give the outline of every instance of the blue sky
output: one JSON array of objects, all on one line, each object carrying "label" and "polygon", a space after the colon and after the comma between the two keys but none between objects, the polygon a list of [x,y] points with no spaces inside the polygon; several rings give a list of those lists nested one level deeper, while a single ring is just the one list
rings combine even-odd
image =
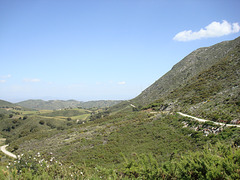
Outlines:
[{"label": "blue sky", "polygon": [[84,101],[106,99],[129,99],[133,98],[171,69],[173,65],[197,48],[209,46],[222,41],[236,39],[240,34],[240,15],[239,10],[240,0],[173,0],[169,1],[163,0],[62,0],[14,0],[10,1],[0,0],[0,61],[1,65],[0,78],[0,99],[16,102],[28,99],[74,99]]}]

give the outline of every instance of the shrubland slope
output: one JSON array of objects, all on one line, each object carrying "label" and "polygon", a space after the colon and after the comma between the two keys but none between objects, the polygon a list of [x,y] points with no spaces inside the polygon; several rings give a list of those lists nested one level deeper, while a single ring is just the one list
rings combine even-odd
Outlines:
[{"label": "shrubland slope", "polygon": [[[240,114],[240,46],[240,38],[235,39],[237,40],[221,43],[216,46],[212,46],[211,49],[214,48],[217,52],[220,44],[223,53],[224,51],[224,56],[220,56],[215,63],[211,66],[203,70],[197,74],[184,81],[168,93],[163,96],[144,108],[146,109],[154,107],[155,111],[156,110],[181,111],[197,116],[215,121],[220,121],[229,123],[233,120],[239,120]],[[229,47],[229,43],[233,45],[233,47]],[[203,59],[200,55],[199,60]],[[156,92],[156,88],[155,90],[152,92]],[[226,47],[222,46],[225,45]]]},{"label": "shrubland slope", "polygon": [[[163,99],[174,90],[186,84],[192,84],[191,79],[206,71],[214,65],[225,59],[231,58],[231,51],[237,53],[239,48],[240,40],[240,36],[234,40],[222,42],[212,46],[208,47],[200,48],[194,51],[188,55],[182,60],[180,62],[173,66],[173,68],[144,91],[138,96],[131,101],[138,105],[145,105],[150,103],[156,100],[161,98]],[[236,53],[234,56],[238,56]],[[239,78],[239,74],[235,74],[238,75]]]},{"label": "shrubland slope", "polygon": [[[240,100],[239,76],[240,72],[240,37],[232,41],[223,42],[207,48],[201,48],[193,52],[177,64],[167,73],[137,97],[132,100],[122,102],[104,111],[95,110],[91,112],[77,109],[64,109],[60,111],[45,111],[17,112],[12,116],[5,115],[0,117],[1,133],[10,145],[9,149],[18,154],[24,153],[26,157],[22,157],[20,164],[12,164],[9,177],[14,176],[15,169],[19,170],[17,175],[20,180],[28,177],[47,177],[59,179],[71,179],[71,174],[74,179],[132,179],[136,178],[145,179],[240,179],[239,167],[240,152],[238,147],[240,143],[240,128],[234,127],[221,127],[210,122],[201,123],[179,115],[175,112],[180,111],[197,116],[210,118],[210,120],[228,122],[239,118]],[[77,123],[72,117],[79,117],[83,112],[92,114],[88,121]],[[47,165],[41,164],[42,156]],[[50,162],[45,161],[51,155]],[[32,157],[41,158],[36,161]],[[28,117],[24,118],[25,113]]]}]

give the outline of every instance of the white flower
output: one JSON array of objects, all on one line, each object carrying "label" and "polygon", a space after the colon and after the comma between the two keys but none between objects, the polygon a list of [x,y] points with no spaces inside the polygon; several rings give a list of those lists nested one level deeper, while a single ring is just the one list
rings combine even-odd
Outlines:
[{"label": "white flower", "polygon": [[53,157],[50,159],[51,163],[54,159],[54,157]]}]

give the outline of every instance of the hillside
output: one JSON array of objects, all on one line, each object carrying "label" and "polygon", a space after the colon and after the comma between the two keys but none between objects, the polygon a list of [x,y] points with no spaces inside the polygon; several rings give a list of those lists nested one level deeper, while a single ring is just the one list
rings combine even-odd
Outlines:
[{"label": "hillside", "polygon": [[0,114],[2,114],[7,113],[7,114],[11,113],[12,110],[17,110],[18,108],[18,110],[22,109],[26,110],[27,109],[20,106],[7,101],[1,100],[0,101]]},{"label": "hillside", "polygon": [[228,58],[230,52],[239,49],[240,37],[239,37],[234,40],[222,42],[212,46],[208,47],[200,48],[196,50],[191,53],[178,63],[174,65],[172,69],[145,90],[138,96],[131,101],[138,105],[145,105],[150,103],[158,99],[163,98],[163,99],[174,90],[179,87],[185,85],[186,83],[190,84],[190,80],[194,77],[207,70],[212,66],[219,62],[225,58]]},{"label": "hillside", "polygon": [[16,105],[7,101],[1,100],[0,101],[0,108],[5,108],[12,107],[16,107]]},{"label": "hillside", "polygon": [[[240,118],[240,37],[232,41],[223,42],[207,48],[201,48],[193,52],[177,64],[167,73],[133,100],[120,102],[120,103],[107,109],[93,109],[89,110],[77,108],[63,109],[63,105],[84,107],[80,102],[72,100],[66,101],[26,101],[31,106],[37,108],[55,108],[60,110],[22,111],[18,110],[13,111],[12,115],[4,115],[0,117],[0,129],[2,137],[6,138],[6,143],[10,143],[9,150],[16,154],[25,154],[17,164],[12,163],[9,169],[10,177],[15,175],[15,168],[19,171],[17,175],[18,179],[23,179],[27,177],[39,177],[47,179],[67,179],[72,175],[70,179],[181,179],[239,179],[240,158],[240,128],[216,125],[211,122],[201,123],[179,115],[175,112],[179,111],[211,120],[227,123]],[[96,102],[89,102],[88,106],[97,106],[98,103],[107,105],[107,101],[98,101]]]},{"label": "hillside", "polygon": [[16,104],[27,108],[30,108],[38,110],[51,110],[58,109],[71,108],[75,108],[79,107],[84,108],[95,108],[93,107],[99,108],[103,108],[112,106],[122,101],[112,100],[106,100],[92,101],[84,102],[73,100],[66,100],[68,101],[60,100],[51,100],[47,101],[41,100],[27,100],[18,103]]},{"label": "hillside", "polygon": [[[240,116],[240,78],[240,38],[238,38],[231,42],[225,43],[220,43],[222,49],[224,49],[224,56],[219,57],[216,63],[200,72],[196,75],[190,78],[183,83],[173,89],[167,94],[167,93],[161,98],[152,103],[148,106],[144,107],[145,109],[154,107],[156,110],[181,111],[201,117],[207,118],[214,121],[220,121],[229,123],[233,120],[238,120]],[[232,43],[233,47],[231,49],[227,46]],[[210,48],[215,48],[218,50],[214,45]],[[152,92],[157,92],[154,88]],[[226,44],[227,47],[224,47],[223,44]],[[200,56],[199,59],[203,59]]]}]

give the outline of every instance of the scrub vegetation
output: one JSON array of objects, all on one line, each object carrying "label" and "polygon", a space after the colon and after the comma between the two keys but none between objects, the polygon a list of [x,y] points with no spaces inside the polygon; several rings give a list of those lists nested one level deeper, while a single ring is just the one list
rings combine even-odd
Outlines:
[{"label": "scrub vegetation", "polygon": [[[235,40],[221,43],[208,48],[201,48],[192,53],[176,65],[165,75],[136,98],[128,101],[124,101],[111,107],[99,107],[92,104],[92,108],[72,107],[67,107],[56,110],[48,108],[35,110],[23,108],[18,105],[12,104],[5,101],[0,101],[0,145],[9,144],[7,149],[19,157],[14,160],[0,152],[0,179],[190,179],[240,179],[240,128],[236,126],[229,127],[217,125],[212,122],[198,122],[178,114],[179,111],[194,116],[218,122],[236,124],[240,123],[240,98],[239,80],[240,70],[240,37]],[[53,103],[57,105],[55,101],[47,103]],[[67,101],[71,103],[76,101]]]}]

